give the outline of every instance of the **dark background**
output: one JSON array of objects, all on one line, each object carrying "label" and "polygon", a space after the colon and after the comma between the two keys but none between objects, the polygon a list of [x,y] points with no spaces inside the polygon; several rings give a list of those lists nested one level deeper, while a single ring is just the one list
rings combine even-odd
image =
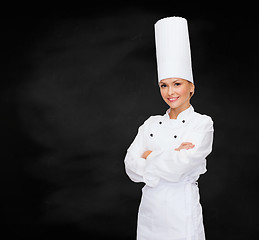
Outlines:
[{"label": "dark background", "polygon": [[18,239],[47,239],[51,237],[81,239],[135,239],[136,219],[142,184],[134,184],[125,174],[123,161],[127,149],[137,132],[137,128],[151,115],[164,114],[167,108],[160,96],[157,84],[156,65],[153,24],[162,17],[181,16],[188,19],[192,51],[193,68],[196,91],[191,103],[196,111],[209,115],[214,119],[215,134],[213,151],[208,158],[208,172],[199,181],[207,240],[230,239],[251,239],[257,230],[258,205],[258,159],[257,154],[258,124],[257,109],[258,37],[255,6],[245,5],[224,8],[212,3],[205,5],[171,3],[172,6],[160,3],[152,5],[107,3],[97,2],[93,5],[52,7],[44,5],[34,6],[11,6],[1,9],[5,14],[2,21],[2,48],[3,72],[1,82],[1,134],[2,138],[1,163],[1,235],[7,234],[5,239],[11,239],[14,235]]}]

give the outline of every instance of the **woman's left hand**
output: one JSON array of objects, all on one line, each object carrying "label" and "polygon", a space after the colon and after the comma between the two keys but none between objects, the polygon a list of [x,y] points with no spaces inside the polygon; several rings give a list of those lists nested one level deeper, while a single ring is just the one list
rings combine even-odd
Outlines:
[{"label": "woman's left hand", "polygon": [[179,147],[175,149],[175,151],[179,151],[183,149],[187,149],[185,150],[191,149],[195,147],[195,145],[190,142],[183,142]]}]

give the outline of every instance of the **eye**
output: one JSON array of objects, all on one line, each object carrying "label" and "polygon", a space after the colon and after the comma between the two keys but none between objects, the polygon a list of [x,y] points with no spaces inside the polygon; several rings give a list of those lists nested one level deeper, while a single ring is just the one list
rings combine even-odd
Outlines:
[{"label": "eye", "polygon": [[160,87],[162,88],[166,87],[166,84],[161,84]]},{"label": "eye", "polygon": [[175,83],[175,86],[180,86],[182,84],[180,83]]}]

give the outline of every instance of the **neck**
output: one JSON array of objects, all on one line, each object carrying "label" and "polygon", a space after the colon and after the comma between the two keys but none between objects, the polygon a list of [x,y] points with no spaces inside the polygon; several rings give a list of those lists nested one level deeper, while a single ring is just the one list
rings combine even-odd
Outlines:
[{"label": "neck", "polygon": [[187,104],[183,106],[183,105],[176,108],[170,108],[170,114],[169,112],[170,119],[177,119],[178,115],[183,111],[189,108],[190,107],[190,103]]}]

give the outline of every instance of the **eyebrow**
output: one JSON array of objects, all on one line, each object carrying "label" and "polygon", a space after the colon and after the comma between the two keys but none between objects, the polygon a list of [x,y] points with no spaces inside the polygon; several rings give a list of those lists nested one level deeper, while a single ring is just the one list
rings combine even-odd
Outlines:
[{"label": "eyebrow", "polygon": [[[177,81],[180,81],[180,79],[177,79],[172,82],[173,83]],[[166,83],[165,83],[161,81],[160,80],[160,84],[168,84]]]}]

